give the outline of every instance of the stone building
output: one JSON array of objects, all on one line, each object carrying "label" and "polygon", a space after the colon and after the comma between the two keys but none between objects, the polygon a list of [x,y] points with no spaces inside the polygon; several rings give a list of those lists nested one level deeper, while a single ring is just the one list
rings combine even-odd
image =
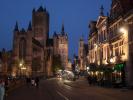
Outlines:
[{"label": "stone building", "polygon": [[[109,75],[109,71],[104,75],[107,80],[110,80],[114,82],[121,82],[130,86],[133,86],[133,78],[132,80],[133,74],[133,66],[132,68],[133,62],[132,63],[133,56],[132,58],[133,53],[131,49],[133,44],[132,45],[133,38],[131,37],[133,37],[132,33],[133,31],[132,26],[133,28],[133,1],[131,0],[112,0],[110,15],[105,16],[103,12],[103,7],[101,7],[101,11],[97,21],[96,22],[96,27],[95,25],[96,31],[94,32],[90,32],[89,43],[89,61],[90,63],[94,63],[98,68],[98,66],[100,67],[104,70],[111,70]],[[93,38],[96,37],[96,42],[94,38],[95,43],[94,41],[93,43]]]},{"label": "stone building", "polygon": [[58,34],[55,32],[53,37],[54,41],[54,55],[60,55],[61,57],[61,58],[63,69],[66,69],[68,64],[68,37],[67,33],[65,33],[64,29],[64,25],[62,25],[61,33]]},{"label": "stone building", "polygon": [[4,49],[3,48],[1,52],[0,50],[0,76],[3,76],[10,75],[11,69],[11,51],[7,51]]},{"label": "stone building", "polygon": [[85,43],[83,39],[83,37],[82,37],[79,42],[78,56],[79,61],[79,65],[80,71],[85,71],[86,70],[87,62],[88,46],[89,45]]},{"label": "stone building", "polygon": [[98,38],[96,26],[96,21],[91,21],[89,25],[90,32],[89,33],[88,45],[89,47],[88,49],[89,51],[88,55],[89,59],[89,63],[91,64],[95,64],[93,63],[97,64],[98,63],[97,60],[97,45],[96,45],[98,41]]},{"label": "stone building", "polygon": [[[32,22],[29,22],[29,25],[27,29],[26,30],[22,28],[23,29],[19,29],[18,24],[17,22],[14,29],[13,40],[13,49],[12,70],[12,74],[13,76],[20,75],[28,76],[32,75],[34,76],[45,75],[50,76],[53,74],[52,71],[52,65],[53,57],[54,53],[55,53],[61,49],[65,49],[63,48],[65,47],[68,49],[68,42],[67,42],[63,39],[62,40],[64,34],[65,33],[58,35],[62,37],[62,38],[58,37],[56,41],[55,39],[55,35],[53,38],[49,38],[49,14],[47,10],[45,8],[41,7],[38,9],[33,9],[32,14]],[[58,45],[63,44],[64,40],[67,46],[61,46],[63,47],[58,48],[54,47],[57,46],[54,44],[58,43]],[[60,53],[61,57],[65,55],[68,56],[68,51],[63,53],[65,54],[63,55]],[[66,59],[61,61],[63,62],[61,63],[67,63]],[[60,41],[62,42],[59,42]]]}]

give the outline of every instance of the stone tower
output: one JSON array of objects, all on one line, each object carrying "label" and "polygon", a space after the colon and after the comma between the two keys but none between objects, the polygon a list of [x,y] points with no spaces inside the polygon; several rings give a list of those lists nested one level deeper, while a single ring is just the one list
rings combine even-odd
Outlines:
[{"label": "stone tower", "polygon": [[80,70],[83,70],[83,63],[84,51],[84,42],[83,37],[81,37],[79,43],[79,48],[78,55],[80,62],[79,67],[80,65]]},{"label": "stone tower", "polygon": [[61,60],[62,63],[62,66],[65,70],[67,68],[68,60],[68,37],[66,32],[65,34],[64,28],[64,24],[63,24],[61,29],[61,33],[57,34],[56,33],[55,31],[53,38],[54,42],[54,48],[53,46],[54,50],[54,55],[60,55],[61,57],[62,62]]},{"label": "stone tower", "polygon": [[[20,31],[18,28],[18,24],[17,21],[14,29],[13,45],[13,63],[12,67],[13,65],[13,69],[12,73],[13,72],[12,74],[15,76],[23,73],[21,72],[20,73],[20,68],[18,67],[22,67],[26,66],[27,71],[25,73],[24,71],[24,75],[30,75],[31,70],[32,54],[32,32],[31,23],[30,21],[29,26],[27,30],[23,29],[23,27]],[[19,66],[21,62],[21,65],[23,62],[23,66]]]},{"label": "stone tower", "polygon": [[37,11],[34,9],[33,8],[32,17],[32,26],[34,34],[34,38],[40,42],[44,47],[46,46],[46,42],[49,36],[49,14],[46,10],[46,9],[41,6],[40,7]]}]

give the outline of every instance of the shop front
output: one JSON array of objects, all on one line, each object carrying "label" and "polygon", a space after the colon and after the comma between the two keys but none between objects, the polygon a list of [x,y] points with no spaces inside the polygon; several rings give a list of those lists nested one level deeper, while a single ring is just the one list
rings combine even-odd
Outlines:
[{"label": "shop front", "polygon": [[112,81],[113,85],[123,86],[127,85],[125,83],[125,68],[126,64],[124,63],[118,63],[120,64],[115,64],[113,68],[111,69],[113,69],[112,76]]}]

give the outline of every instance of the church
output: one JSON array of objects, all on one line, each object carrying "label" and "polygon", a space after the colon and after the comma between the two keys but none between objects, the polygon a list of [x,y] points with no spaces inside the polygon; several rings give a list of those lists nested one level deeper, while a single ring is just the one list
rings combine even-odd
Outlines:
[{"label": "church", "polygon": [[53,75],[52,67],[53,57],[55,55],[60,55],[61,59],[62,67],[65,68],[67,67],[68,61],[68,37],[67,33],[65,33],[64,29],[64,25],[62,25],[61,32],[57,34],[55,31],[52,38],[49,37],[49,13],[46,9],[41,6],[37,9],[33,9],[32,14],[32,22],[29,22],[28,28],[27,29],[21,28],[23,29],[19,29],[19,26],[17,22],[16,23],[14,30],[13,37],[13,41],[12,68],[12,75],[14,76],[18,76],[22,75],[27,76],[38,76],[42,75],[51,76]]}]

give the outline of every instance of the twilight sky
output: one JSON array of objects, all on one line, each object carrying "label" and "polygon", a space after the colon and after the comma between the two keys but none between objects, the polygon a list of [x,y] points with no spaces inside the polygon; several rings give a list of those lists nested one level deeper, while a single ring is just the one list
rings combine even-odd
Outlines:
[{"label": "twilight sky", "polygon": [[69,57],[72,57],[74,53],[78,54],[78,42],[81,36],[84,36],[84,39],[87,41],[89,29],[88,30],[88,25],[91,20],[95,20],[98,18],[100,10],[99,10],[101,5],[105,6],[104,7],[105,16],[108,10],[109,12],[111,1],[112,0],[0,0],[0,51],[2,48],[6,48],[6,50],[8,50],[12,49],[12,45],[13,33],[14,26],[17,20],[19,24],[19,28],[25,27],[23,28],[27,29],[28,24],[31,19],[32,15],[32,9],[34,8],[38,9],[40,6],[47,7],[45,8],[49,11],[50,17],[50,36],[52,36],[54,31],[60,32],[62,23],[64,23],[65,29],[65,30],[68,34],[69,38]]}]

